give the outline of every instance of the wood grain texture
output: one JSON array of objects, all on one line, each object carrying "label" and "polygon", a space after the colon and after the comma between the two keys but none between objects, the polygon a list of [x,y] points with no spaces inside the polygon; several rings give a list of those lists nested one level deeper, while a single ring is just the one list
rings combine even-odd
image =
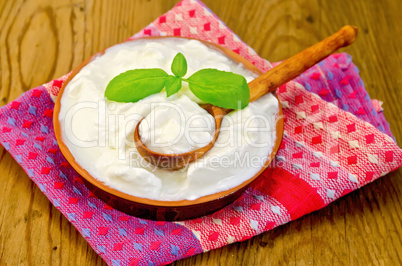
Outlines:
[{"label": "wood grain texture", "polygon": [[[398,142],[402,144],[402,108],[400,103],[402,83],[402,1],[398,0],[325,0],[203,0],[209,7],[231,28],[263,57],[272,61],[283,60],[331,34],[345,24],[357,25],[361,28],[359,37],[354,45],[345,49],[354,57],[354,61],[360,70],[370,96],[384,101],[385,115]],[[147,25],[175,5],[176,0],[13,0],[0,0],[0,106],[15,99],[24,91],[65,74],[95,52],[125,39]],[[398,170],[348,195],[319,211],[241,243],[237,243],[174,263],[176,265],[305,265],[309,264],[324,265],[400,265],[402,261],[402,171]],[[106,265],[89,246],[72,225],[52,205],[5,150],[0,147],[0,265]]]},{"label": "wood grain texture", "polygon": [[306,71],[343,47],[349,46],[356,40],[358,32],[358,28],[350,25],[346,25],[333,34],[288,58],[278,65],[273,68],[269,71],[261,75],[248,83],[250,90],[250,102],[257,100],[265,94],[275,92],[279,87],[296,78]]}]

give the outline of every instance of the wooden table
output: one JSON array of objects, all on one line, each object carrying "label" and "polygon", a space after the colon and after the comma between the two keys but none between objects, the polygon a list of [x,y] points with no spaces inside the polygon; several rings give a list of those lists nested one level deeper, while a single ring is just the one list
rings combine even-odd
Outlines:
[{"label": "wooden table", "polygon": [[[384,101],[385,115],[398,142],[402,144],[402,106],[401,102],[402,96],[402,0],[326,0],[253,0],[204,0],[206,4],[236,33],[263,57],[273,61],[284,59],[329,35],[345,24],[352,24],[360,27],[360,34],[356,43],[345,51],[352,55],[371,96]],[[95,52],[125,39],[135,33],[172,7],[177,0],[103,0],[57,0],[0,0],[0,106],[5,104],[31,88],[63,75],[78,65],[82,60]],[[241,243],[236,243],[208,253],[195,256],[175,263],[177,265],[259,265],[300,264],[335,265],[354,264],[395,265],[402,263],[402,171],[398,170],[363,188],[348,195],[319,211]],[[84,265],[99,265],[104,263],[69,222],[52,205],[5,150],[0,147],[0,264],[14,265],[18,264],[53,265],[59,264]]]}]

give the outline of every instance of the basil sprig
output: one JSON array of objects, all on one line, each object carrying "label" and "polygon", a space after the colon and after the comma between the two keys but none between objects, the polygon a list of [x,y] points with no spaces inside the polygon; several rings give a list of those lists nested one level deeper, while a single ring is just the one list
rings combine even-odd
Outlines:
[{"label": "basil sprig", "polygon": [[182,81],[187,82],[191,91],[200,99],[205,102],[221,107],[229,109],[242,109],[248,105],[250,98],[250,91],[246,80],[243,76],[230,72],[222,71],[215,69],[203,69],[198,71],[186,79],[184,77],[187,72],[187,62],[183,54],[178,53],[173,60],[171,70],[174,75],[169,75],[163,70],[158,68],[150,69],[138,69],[130,70],[120,74],[112,79],[107,86],[105,93],[105,97],[110,100],[118,102],[136,102],[153,94],[158,93],[165,88],[168,97],[178,92],[182,86]]}]

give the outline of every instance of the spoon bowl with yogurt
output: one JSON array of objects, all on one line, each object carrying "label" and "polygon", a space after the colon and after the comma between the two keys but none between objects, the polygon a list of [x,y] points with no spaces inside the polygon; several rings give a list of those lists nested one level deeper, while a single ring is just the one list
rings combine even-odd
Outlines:
[{"label": "spoon bowl with yogurt", "polygon": [[[250,102],[254,101],[265,95],[274,91],[279,87],[284,84],[295,78],[339,49],[347,46],[353,43],[357,36],[358,28],[348,25],[343,27],[337,32],[318,43],[293,56],[264,74],[249,82],[250,94]],[[215,128],[212,140],[206,145],[200,148],[188,152],[175,154],[168,154],[157,152],[147,147],[141,138],[140,131],[140,127],[142,120],[137,124],[134,134],[134,138],[137,149],[141,156],[150,163],[158,167],[176,170],[186,167],[190,163],[204,156],[214,145],[219,135],[223,117],[233,110],[219,107],[209,104],[199,105],[205,110],[214,118]]]}]

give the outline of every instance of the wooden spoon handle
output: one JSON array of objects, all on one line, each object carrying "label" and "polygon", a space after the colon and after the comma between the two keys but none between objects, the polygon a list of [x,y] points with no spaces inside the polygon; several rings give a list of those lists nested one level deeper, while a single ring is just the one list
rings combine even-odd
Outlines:
[{"label": "wooden spoon handle", "polygon": [[310,68],[330,55],[338,49],[349,45],[353,43],[357,36],[358,28],[351,26],[344,26],[339,31],[318,43],[291,57],[280,64],[249,83],[250,91],[250,102],[254,101],[266,94],[275,90],[280,86],[295,78]]}]

